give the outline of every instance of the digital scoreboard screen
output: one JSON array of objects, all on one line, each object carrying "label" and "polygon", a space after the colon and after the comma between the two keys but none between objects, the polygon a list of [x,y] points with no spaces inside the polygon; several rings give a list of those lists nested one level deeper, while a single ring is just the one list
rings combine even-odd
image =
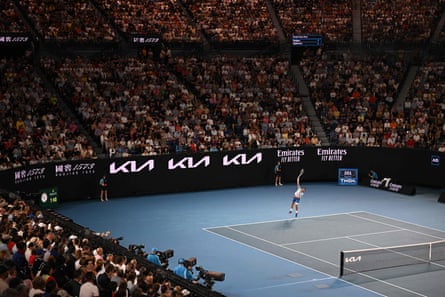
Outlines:
[{"label": "digital scoreboard screen", "polygon": [[58,189],[57,187],[51,187],[53,188],[42,189],[40,192],[39,205],[43,208],[50,209],[54,208],[58,206]]},{"label": "digital scoreboard screen", "polygon": [[358,185],[358,169],[356,168],[339,168],[338,171],[338,184],[341,185]]},{"label": "digital scoreboard screen", "polygon": [[323,39],[322,35],[316,34],[293,34],[292,37],[292,46],[297,47],[318,47],[323,45]]}]

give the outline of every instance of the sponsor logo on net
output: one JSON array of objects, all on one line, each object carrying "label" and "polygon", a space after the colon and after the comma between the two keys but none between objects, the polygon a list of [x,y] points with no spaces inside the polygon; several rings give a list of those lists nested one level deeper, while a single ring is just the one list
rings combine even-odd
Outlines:
[{"label": "sponsor logo on net", "polygon": [[354,263],[361,262],[362,260],[362,256],[352,256],[350,257],[346,257],[344,260],[345,263]]}]

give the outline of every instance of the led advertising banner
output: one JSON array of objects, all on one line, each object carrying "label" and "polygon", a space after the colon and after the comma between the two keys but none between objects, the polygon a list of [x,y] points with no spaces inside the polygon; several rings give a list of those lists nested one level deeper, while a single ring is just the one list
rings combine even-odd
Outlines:
[{"label": "led advertising banner", "polygon": [[[14,192],[21,192],[36,195],[43,189],[57,188],[58,202],[74,200],[99,199],[100,190],[99,181],[103,175],[107,176],[109,198],[167,193],[199,191],[228,188],[264,185],[274,185],[274,168],[277,162],[282,162],[282,183],[295,183],[299,170],[304,169],[303,182],[335,182],[341,184],[371,186],[381,189],[397,190],[399,184],[404,187],[396,192],[413,193],[411,185],[444,187],[445,166],[439,161],[445,157],[443,153],[418,150],[351,147],[296,147],[223,152],[205,152],[194,154],[182,154],[82,160],[39,164],[0,171],[0,188]],[[382,177],[391,177],[391,183],[387,187],[370,184],[368,174],[371,169],[377,172]]]}]

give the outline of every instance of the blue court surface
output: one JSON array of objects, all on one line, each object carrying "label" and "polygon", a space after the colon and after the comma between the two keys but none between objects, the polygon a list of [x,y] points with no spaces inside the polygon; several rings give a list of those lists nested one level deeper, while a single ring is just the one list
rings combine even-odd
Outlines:
[{"label": "blue court surface", "polygon": [[307,191],[300,204],[300,213],[297,219],[288,214],[291,198],[295,189],[295,184],[287,184],[281,187],[265,186],[198,192],[134,197],[113,198],[107,202],[96,200],[86,200],[61,204],[56,211],[97,232],[111,231],[113,237],[124,236],[121,245],[144,244],[147,251],[156,246],[160,250],[173,248],[175,253],[168,268],[172,269],[180,258],[196,257],[199,265],[211,271],[224,272],[226,276],[224,281],[215,283],[213,289],[229,297],[243,297],[340,296],[444,296],[445,288],[445,270],[442,263],[434,264],[436,270],[413,265],[377,272],[363,272],[340,277],[340,251],[412,244],[435,241],[445,239],[445,204],[437,202],[442,189],[418,188],[415,196],[404,195],[360,186],[340,186],[335,183],[304,183]]}]

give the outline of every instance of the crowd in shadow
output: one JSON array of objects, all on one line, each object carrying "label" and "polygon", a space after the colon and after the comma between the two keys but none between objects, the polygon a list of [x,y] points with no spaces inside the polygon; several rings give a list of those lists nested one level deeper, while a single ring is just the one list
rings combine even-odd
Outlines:
[{"label": "crowd in shadow", "polygon": [[395,101],[407,72],[407,61],[403,53],[375,56],[363,54],[355,55],[350,52],[335,54],[319,51],[315,54],[307,55],[300,63],[311,90],[311,96],[320,119],[328,131],[331,143],[340,145],[400,148],[415,148],[445,151],[444,140],[445,135],[443,82],[444,66],[443,62],[426,62],[419,70],[402,105],[398,106]]},{"label": "crowd in shadow", "polygon": [[[49,216],[47,212],[39,210],[32,202],[13,194],[8,196],[0,196],[0,296],[5,297],[84,297],[91,296],[136,297],[141,296],[158,297],[176,297],[189,296],[191,292],[173,280],[161,269],[151,266],[145,261],[130,252],[125,254],[119,253],[112,247],[118,245],[118,240],[110,238],[106,240],[111,242],[102,246],[90,236],[85,236],[80,228],[76,231],[59,224]],[[106,236],[101,233],[95,236]]]},{"label": "crowd in shadow", "polygon": [[[2,144],[0,152],[0,167],[5,169],[41,162],[82,158],[94,158],[97,154],[85,135],[79,134],[78,121],[65,113],[58,104],[59,99],[67,102],[86,129],[99,144],[103,153],[112,156],[148,155],[184,152],[202,152],[309,145],[320,145],[319,137],[313,130],[291,76],[289,59],[278,56],[233,57],[226,55],[202,56],[172,56],[171,50],[163,48],[159,57],[148,51],[138,57],[64,58],[42,57],[39,64],[59,94],[50,93],[31,61],[31,57],[3,59],[1,72],[6,79],[1,84]],[[300,63],[315,109],[329,136],[330,144],[420,148],[443,151],[443,96],[440,62],[429,61],[419,72],[422,77],[416,78],[402,109],[393,106],[409,67],[409,60],[400,53],[354,55],[349,52],[332,52],[320,50],[304,56]],[[345,41],[348,34],[341,27],[351,28],[351,24],[344,20],[350,13],[349,1],[338,1],[330,8],[322,1],[306,1],[296,4],[292,1],[272,1],[286,33],[293,24],[283,14],[290,7],[301,14],[300,22],[302,26],[320,24],[325,36],[331,31],[339,34],[331,40]],[[156,1],[148,4],[161,12],[150,17],[163,15],[163,22],[156,25],[165,32],[175,32],[180,28],[186,32],[191,28],[171,21],[173,15],[182,20],[187,19],[187,11],[198,14],[193,20],[197,24],[205,23],[204,19],[212,19],[215,28],[223,25],[222,20],[210,12],[223,8],[215,1],[182,1],[185,11],[170,2]],[[139,10],[140,2],[112,4],[87,2],[62,10],[56,4],[52,9],[62,13],[88,11],[81,14],[91,21],[98,5],[113,15],[112,19],[128,25],[125,30],[137,33],[137,27],[130,29],[129,21],[154,24],[155,20],[146,21],[144,10]],[[242,40],[256,35],[247,36],[253,19],[261,20],[267,13],[266,5],[254,1],[238,9],[244,1],[229,1],[226,15],[235,13],[247,22],[239,23],[243,33],[236,33],[237,29],[230,26],[213,35],[220,40],[233,40],[232,33]],[[67,35],[53,34],[49,27],[61,29],[42,14],[34,13],[39,3],[32,1],[22,1],[28,10],[27,16],[35,26],[61,40],[72,39],[76,40],[76,36],[64,30]],[[420,8],[412,13],[429,17],[427,22],[416,22],[430,28],[423,30],[430,32],[443,3],[426,3],[412,0],[413,4]],[[385,11],[402,6],[397,0],[391,7],[377,1],[363,5],[362,10]],[[95,26],[89,33],[92,39],[97,35],[108,36],[109,26]],[[10,4],[5,3],[3,13],[9,20],[18,19],[18,14]],[[275,38],[270,19],[262,26],[263,38]],[[4,29],[12,31],[22,27],[20,22],[3,23]],[[364,20],[364,32],[378,30],[367,27]],[[139,17],[131,17],[137,9]],[[411,35],[404,34],[408,42]],[[335,14],[340,9],[345,14]],[[379,17],[375,23],[384,22]]]},{"label": "crowd in shadow", "polygon": [[[187,0],[172,2],[167,0],[147,1],[136,0],[112,2],[101,0],[81,1],[75,2],[63,0],[55,1],[48,5],[44,0],[22,0],[17,2],[17,6],[39,35],[46,40],[64,41],[68,40],[83,41],[115,41],[119,39],[118,32],[124,33],[127,37],[136,34],[143,34],[159,36],[167,42],[203,42],[203,35],[211,41],[226,42],[265,40],[278,42],[278,30],[271,17],[274,13],[287,38],[293,34],[322,34],[329,41],[348,42],[353,40],[353,25],[354,11],[360,10],[361,33],[363,42],[391,42],[424,43],[430,38],[443,12],[445,2],[432,0],[386,1],[381,0],[365,1],[338,0],[334,1],[316,0],[304,1],[282,0],[259,1],[233,0],[222,1],[210,0],[201,1]],[[10,1],[2,1],[2,32],[29,31]]]},{"label": "crowd in shadow", "polygon": [[192,152],[204,152],[307,145],[319,143],[302,108],[302,102],[293,83],[289,77],[289,62],[275,57],[257,57],[245,58],[222,56],[207,58],[178,56],[170,59],[167,66],[154,60],[131,58],[89,60],[85,59],[65,59],[58,64],[48,58],[44,63],[50,77],[54,77],[54,83],[67,100],[69,100],[105,150],[111,156],[127,156],[137,154],[147,155],[167,153]]},{"label": "crowd in shadow", "polygon": [[64,112],[59,103],[59,98],[46,87],[41,76],[32,63],[31,57],[26,57],[1,58],[0,74],[2,78],[0,86],[0,137],[1,141],[0,152],[0,169],[16,168],[21,166],[74,159],[84,159],[97,157],[86,136],[80,133],[77,121]]}]

